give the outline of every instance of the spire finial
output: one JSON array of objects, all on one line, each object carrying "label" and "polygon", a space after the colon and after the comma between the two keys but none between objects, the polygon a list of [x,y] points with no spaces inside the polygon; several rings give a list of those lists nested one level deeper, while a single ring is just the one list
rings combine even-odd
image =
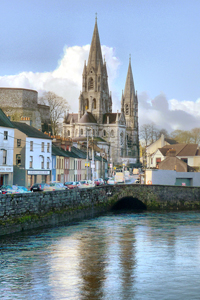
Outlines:
[{"label": "spire finial", "polygon": [[131,63],[131,54],[129,54],[129,63]]},{"label": "spire finial", "polygon": [[97,24],[97,13],[95,13],[95,21]]}]

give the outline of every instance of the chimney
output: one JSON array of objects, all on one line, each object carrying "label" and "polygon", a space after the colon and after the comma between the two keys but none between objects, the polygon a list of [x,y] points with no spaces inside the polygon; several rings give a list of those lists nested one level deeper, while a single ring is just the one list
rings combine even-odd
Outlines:
[{"label": "chimney", "polygon": [[169,149],[166,154],[167,157],[176,157],[176,150],[174,149]]}]

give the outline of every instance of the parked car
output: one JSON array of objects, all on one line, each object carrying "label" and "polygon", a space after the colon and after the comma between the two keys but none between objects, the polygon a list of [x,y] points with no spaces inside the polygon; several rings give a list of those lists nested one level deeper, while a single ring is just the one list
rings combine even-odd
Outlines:
[{"label": "parked car", "polygon": [[104,184],[104,180],[101,178],[97,178],[99,179],[95,179],[94,182],[96,186],[103,185]]},{"label": "parked car", "polygon": [[65,181],[64,186],[68,188],[66,189],[72,189],[77,188],[78,182],[66,182]]},{"label": "parked car", "polygon": [[136,184],[140,184],[140,179],[136,179],[134,183]]},{"label": "parked car", "polygon": [[78,187],[79,188],[85,188],[94,187],[95,185],[93,181],[89,180],[83,180],[79,182]]},{"label": "parked car", "polygon": [[0,189],[1,189],[1,193],[4,194],[10,194],[17,193],[17,186],[15,185],[2,185]]},{"label": "parked car", "polygon": [[64,186],[63,183],[57,182],[53,182],[55,183],[50,183],[50,189],[51,191],[60,190],[65,190],[68,188]]},{"label": "parked car", "polygon": [[31,192],[44,191],[49,191],[50,189],[50,185],[46,183],[36,183],[32,185],[30,189]]},{"label": "parked car", "polygon": [[26,188],[27,187],[21,186],[17,186],[17,192],[15,193],[27,193],[32,192]]},{"label": "parked car", "polygon": [[115,180],[114,177],[109,177],[108,181],[107,179],[107,184],[110,185],[114,185],[115,184]]}]

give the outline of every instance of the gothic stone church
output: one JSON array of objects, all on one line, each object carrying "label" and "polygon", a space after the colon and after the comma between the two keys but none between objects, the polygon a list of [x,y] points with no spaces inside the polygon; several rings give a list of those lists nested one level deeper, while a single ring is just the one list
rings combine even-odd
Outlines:
[{"label": "gothic stone church", "polygon": [[[87,66],[85,62],[82,77],[82,91],[79,98],[79,111],[75,114],[67,114],[64,120],[63,127],[63,135],[67,138],[71,138],[75,142],[84,140],[87,134],[91,137],[93,136],[94,142],[105,151],[110,162],[121,165],[123,163],[128,166],[136,166],[139,162],[139,148],[138,125],[138,100],[135,91],[131,65],[131,60],[129,63],[124,93],[122,91],[121,106],[121,112],[113,113],[112,110],[112,100],[111,93],[109,93],[107,69],[105,59],[103,62],[100,41],[97,24],[97,20],[96,20],[92,39]],[[105,146],[109,144],[109,148]]]}]

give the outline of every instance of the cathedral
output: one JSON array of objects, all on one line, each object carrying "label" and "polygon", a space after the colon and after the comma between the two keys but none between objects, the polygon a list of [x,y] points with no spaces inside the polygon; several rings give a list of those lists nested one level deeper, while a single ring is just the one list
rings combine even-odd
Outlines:
[{"label": "cathedral", "polygon": [[103,61],[97,22],[96,18],[89,56],[87,65],[85,61],[82,77],[82,90],[79,97],[79,109],[78,113],[67,113],[63,123],[63,137],[70,138],[75,142],[83,140],[88,135],[93,139],[94,143],[104,151],[109,161],[115,165],[121,165],[133,167],[139,165],[139,147],[138,124],[138,99],[135,91],[130,58],[124,92],[122,92],[121,103],[121,111],[112,112],[112,97],[109,91],[107,69],[105,59]]}]

